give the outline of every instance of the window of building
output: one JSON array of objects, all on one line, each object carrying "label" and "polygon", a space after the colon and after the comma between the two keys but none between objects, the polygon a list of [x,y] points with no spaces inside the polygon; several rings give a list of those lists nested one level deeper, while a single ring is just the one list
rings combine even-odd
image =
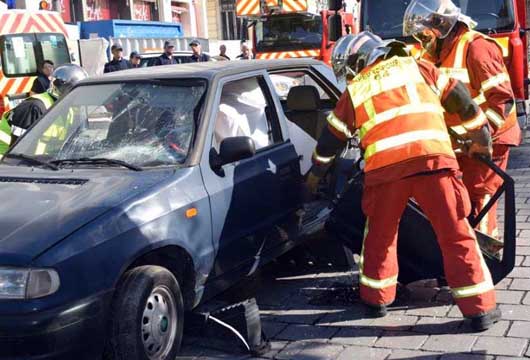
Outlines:
[{"label": "window of building", "polygon": [[235,0],[220,0],[220,10],[221,20],[222,36],[224,40],[233,40],[241,38],[241,19],[236,16],[236,4]]}]

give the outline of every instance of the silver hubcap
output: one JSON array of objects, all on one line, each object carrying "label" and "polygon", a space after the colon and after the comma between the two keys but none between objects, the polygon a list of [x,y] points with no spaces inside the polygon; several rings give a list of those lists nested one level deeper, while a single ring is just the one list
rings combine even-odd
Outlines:
[{"label": "silver hubcap", "polygon": [[176,333],[177,320],[176,305],[173,295],[167,287],[163,286],[159,286],[154,288],[147,300],[141,321],[142,337],[143,342],[146,353],[151,360],[164,360],[172,348]]}]

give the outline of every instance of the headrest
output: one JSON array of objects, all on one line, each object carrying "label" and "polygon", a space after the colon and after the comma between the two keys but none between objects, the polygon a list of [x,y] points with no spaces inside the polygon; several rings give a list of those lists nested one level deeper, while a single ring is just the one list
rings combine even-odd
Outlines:
[{"label": "headrest", "polygon": [[316,86],[304,85],[302,86],[295,86],[290,89],[287,98],[287,109],[294,111],[314,111],[320,109],[320,96]]}]

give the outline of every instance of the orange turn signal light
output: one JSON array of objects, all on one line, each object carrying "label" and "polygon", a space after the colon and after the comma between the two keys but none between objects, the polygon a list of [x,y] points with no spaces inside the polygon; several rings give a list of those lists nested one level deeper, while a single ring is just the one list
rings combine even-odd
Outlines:
[{"label": "orange turn signal light", "polygon": [[185,214],[187,218],[192,218],[198,215],[198,210],[195,208],[191,208],[186,210]]}]

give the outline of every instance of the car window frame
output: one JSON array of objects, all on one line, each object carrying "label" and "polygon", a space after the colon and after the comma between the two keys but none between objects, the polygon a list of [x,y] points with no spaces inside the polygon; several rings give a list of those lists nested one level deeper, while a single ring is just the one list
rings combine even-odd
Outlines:
[{"label": "car window frame", "polygon": [[[322,100],[332,104],[336,104],[342,94],[341,90],[338,88],[337,84],[334,84],[330,81],[322,74],[319,76],[317,71],[311,67],[295,67],[291,68],[285,68],[268,70],[268,75],[275,74],[280,75],[284,73],[302,72],[309,76],[309,77],[328,95],[329,99]],[[286,100],[281,100],[279,96],[275,94],[277,98],[281,101],[285,101]]]},{"label": "car window frame", "polygon": [[[257,149],[256,150],[256,155],[274,148],[284,143],[285,143],[284,132],[282,128],[276,102],[274,100],[274,96],[271,92],[271,89],[266,78],[266,73],[261,71],[257,72],[246,73],[236,77],[227,77],[219,84],[218,88],[219,90],[216,97],[215,107],[218,109],[220,104],[222,92],[225,85],[229,83],[253,78],[257,78],[259,86],[267,103],[266,107],[270,111],[265,111],[265,115],[268,122],[269,128],[272,133],[273,142],[267,146]],[[215,148],[214,144],[215,128],[217,120],[217,111],[212,120],[212,128],[210,136],[210,149]]]}]

